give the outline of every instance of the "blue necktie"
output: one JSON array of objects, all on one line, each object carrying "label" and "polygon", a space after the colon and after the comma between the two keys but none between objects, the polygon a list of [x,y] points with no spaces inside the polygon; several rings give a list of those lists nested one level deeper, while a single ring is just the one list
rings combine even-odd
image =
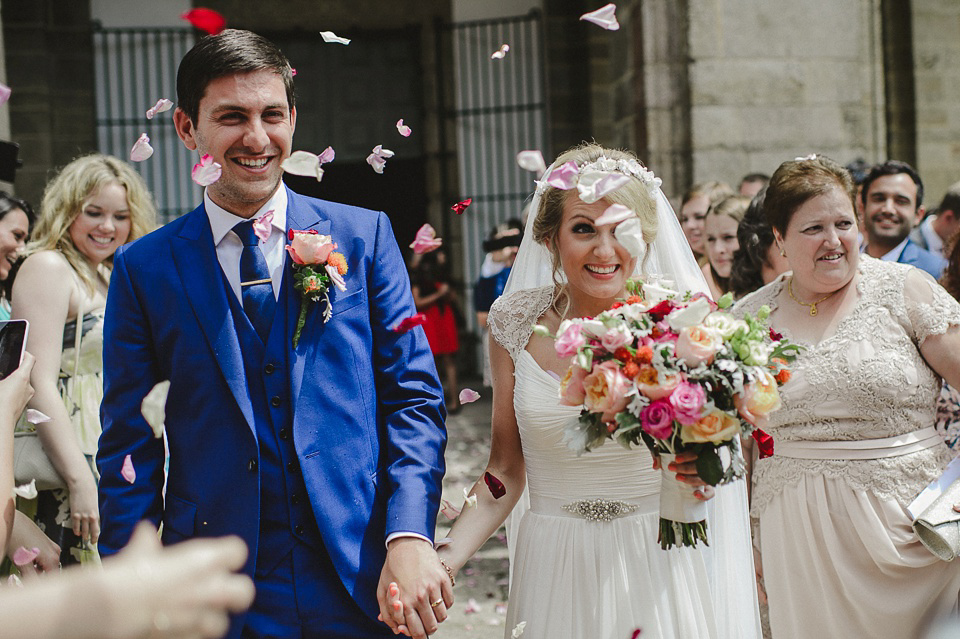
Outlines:
[{"label": "blue necktie", "polygon": [[233,229],[240,239],[243,245],[240,261],[240,276],[242,305],[249,319],[264,343],[267,341],[276,305],[270,273],[264,256],[259,245],[259,239],[253,229],[254,219],[236,224]]}]

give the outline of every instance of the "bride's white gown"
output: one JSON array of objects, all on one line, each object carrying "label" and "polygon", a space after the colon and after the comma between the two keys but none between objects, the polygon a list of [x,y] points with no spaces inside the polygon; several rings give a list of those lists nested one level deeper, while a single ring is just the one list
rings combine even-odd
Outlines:
[{"label": "bride's white gown", "polygon": [[[629,639],[635,629],[642,629],[641,639],[740,639],[760,636],[756,612],[756,596],[748,537],[729,544],[708,519],[711,543],[723,550],[718,554],[690,548],[662,550],[657,542],[660,474],[652,469],[651,455],[644,449],[626,450],[613,441],[579,457],[562,442],[566,423],[578,417],[580,409],[558,404],[559,381],[541,368],[525,348],[531,328],[550,302],[550,289],[517,292],[501,298],[490,312],[491,335],[512,354],[515,366],[514,403],[526,465],[531,508],[522,517],[516,542],[506,628],[508,637],[518,622],[526,621],[523,639]],[[608,521],[592,521],[564,510],[563,505],[600,498],[638,506],[635,511]],[[746,520],[745,504],[737,495],[738,519]]]}]

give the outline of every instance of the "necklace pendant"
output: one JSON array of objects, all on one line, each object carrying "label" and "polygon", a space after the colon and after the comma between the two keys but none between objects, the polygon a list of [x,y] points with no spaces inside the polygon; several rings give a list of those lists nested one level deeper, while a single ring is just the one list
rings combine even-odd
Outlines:
[{"label": "necklace pendant", "polygon": [[810,305],[810,313],[809,311],[810,316],[816,316],[818,313],[817,306],[816,308],[816,303]]}]

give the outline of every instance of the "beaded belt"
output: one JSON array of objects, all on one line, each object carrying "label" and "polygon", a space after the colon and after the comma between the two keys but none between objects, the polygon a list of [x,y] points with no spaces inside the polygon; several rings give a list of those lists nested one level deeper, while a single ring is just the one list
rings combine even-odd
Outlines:
[{"label": "beaded belt", "polygon": [[581,500],[561,506],[563,510],[593,522],[608,521],[631,514],[638,509],[638,505],[618,500],[611,500],[600,498]]},{"label": "beaded belt", "polygon": [[876,439],[840,441],[775,441],[774,456],[791,458],[827,460],[832,459],[878,459],[898,456],[917,452],[943,444],[943,439],[933,426],[903,435]]}]

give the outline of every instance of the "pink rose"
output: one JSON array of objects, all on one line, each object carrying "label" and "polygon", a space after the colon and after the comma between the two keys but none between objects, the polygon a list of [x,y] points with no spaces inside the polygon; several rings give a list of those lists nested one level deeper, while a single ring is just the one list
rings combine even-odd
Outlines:
[{"label": "pink rose", "polygon": [[586,370],[576,365],[571,365],[566,372],[560,383],[560,405],[579,406],[583,404],[585,397],[584,380],[587,374]]},{"label": "pink rose", "polygon": [[776,380],[772,374],[765,369],[755,368],[754,380],[744,385],[744,391],[734,397],[734,402],[741,417],[755,426],[764,427],[769,413],[780,408],[781,404]]},{"label": "pink rose", "polygon": [[657,439],[667,440],[671,437],[673,430],[674,411],[668,401],[661,399],[652,402],[641,410],[640,416],[641,428],[649,435]]},{"label": "pink rose", "polygon": [[681,329],[675,348],[675,353],[678,359],[683,361],[687,366],[692,368],[704,363],[708,364],[712,363],[714,357],[723,345],[723,340],[719,333],[703,326],[696,325]]},{"label": "pink rose", "polygon": [[675,419],[682,424],[689,425],[699,420],[706,400],[706,395],[702,386],[683,381],[677,387],[669,396],[669,401],[675,412]]},{"label": "pink rose", "polygon": [[290,243],[286,248],[295,263],[303,265],[324,264],[333,250],[337,248],[330,235],[322,235],[313,230],[307,231],[295,231],[291,228],[288,235]]},{"label": "pink rose", "polygon": [[607,331],[601,338],[601,343],[604,348],[611,353],[624,346],[630,344],[633,340],[633,336],[627,327],[621,324]]},{"label": "pink rose", "polygon": [[613,360],[609,360],[595,366],[592,372],[584,378],[583,382],[585,394],[584,403],[587,409],[592,412],[601,412],[603,421],[613,421],[617,413],[625,409],[628,402],[626,395],[631,387],[630,380],[621,373],[619,363]]},{"label": "pink rose", "polygon": [[659,372],[652,366],[643,366],[636,377],[635,381],[640,392],[651,400],[657,400],[669,396],[680,383],[683,380],[679,374],[664,374]]},{"label": "pink rose", "polygon": [[555,347],[557,355],[562,358],[571,357],[576,354],[581,347],[586,344],[586,340],[582,333],[580,324],[571,322],[558,336],[555,343]]}]

